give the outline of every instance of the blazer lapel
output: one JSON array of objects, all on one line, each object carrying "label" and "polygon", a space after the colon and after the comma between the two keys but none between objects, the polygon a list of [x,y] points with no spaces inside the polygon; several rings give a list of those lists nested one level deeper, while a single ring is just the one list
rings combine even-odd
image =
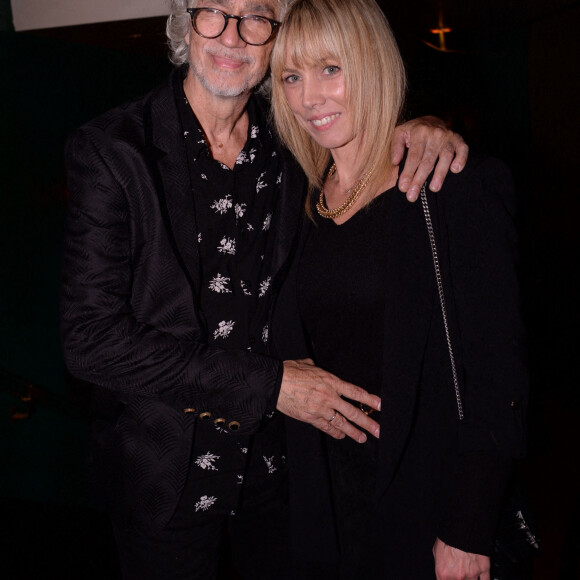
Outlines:
[{"label": "blazer lapel", "polygon": [[277,202],[273,222],[275,226],[271,259],[271,269],[273,277],[282,271],[282,267],[285,263],[298,239],[298,231],[303,218],[303,211],[306,188],[306,179],[300,167],[288,150],[280,146],[283,163],[283,172],[282,185],[280,191],[280,198]]},{"label": "blazer lapel", "polygon": [[[185,142],[175,102],[175,98],[171,80],[153,92],[146,106],[144,117],[146,140],[161,210],[174,246],[174,250],[189,281],[195,291],[199,285],[200,269],[194,206],[189,174]],[[173,74],[181,74],[177,69]]]},{"label": "blazer lapel", "polygon": [[384,493],[396,472],[397,466],[406,444],[411,428],[422,369],[422,360],[424,356],[436,295],[432,260],[426,228],[420,202],[412,204],[406,201],[405,196],[397,190],[392,197],[389,227],[389,243],[387,263],[387,285],[385,299],[385,340],[384,345],[380,456],[378,479],[378,493]]}]

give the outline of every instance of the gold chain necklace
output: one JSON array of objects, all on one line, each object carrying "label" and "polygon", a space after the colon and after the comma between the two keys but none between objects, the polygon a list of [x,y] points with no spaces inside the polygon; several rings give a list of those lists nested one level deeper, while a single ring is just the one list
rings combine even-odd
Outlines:
[{"label": "gold chain necklace", "polygon": [[316,205],[316,210],[321,217],[329,219],[334,219],[346,213],[354,204],[362,192],[367,186],[373,171],[371,170],[362,177],[353,188],[349,188],[353,190],[342,205],[332,210],[329,210],[325,203],[324,196],[324,190],[328,180],[336,171],[336,166],[333,162],[325,179],[321,189],[319,199]]}]

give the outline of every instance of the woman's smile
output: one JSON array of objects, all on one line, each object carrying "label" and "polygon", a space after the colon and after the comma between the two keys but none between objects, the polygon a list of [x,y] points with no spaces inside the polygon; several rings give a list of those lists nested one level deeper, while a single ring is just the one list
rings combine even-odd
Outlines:
[{"label": "woman's smile", "polygon": [[310,123],[316,127],[321,129],[328,128],[331,123],[340,117],[340,113],[336,113],[334,114],[328,115],[321,118],[314,118],[310,119]]}]

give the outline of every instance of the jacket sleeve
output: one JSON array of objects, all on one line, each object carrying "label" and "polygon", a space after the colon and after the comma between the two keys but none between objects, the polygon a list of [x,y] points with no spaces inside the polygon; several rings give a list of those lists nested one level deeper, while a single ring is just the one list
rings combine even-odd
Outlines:
[{"label": "jacket sleeve", "polygon": [[439,537],[448,544],[469,552],[490,555],[499,513],[511,470],[512,459],[522,457],[525,450],[525,420],[528,386],[523,326],[520,316],[519,291],[517,276],[517,239],[514,221],[515,199],[512,178],[506,167],[497,160],[489,159],[482,161],[475,159],[464,176],[440,203],[442,245],[448,256],[449,276],[443,275],[449,282],[446,291],[449,297],[451,333],[455,340],[464,409],[464,420],[459,423],[459,441],[460,455],[450,482],[445,515]]},{"label": "jacket sleeve", "polygon": [[[132,307],[135,271],[144,262],[135,260],[131,230],[148,215],[132,215],[135,205],[128,200],[131,193],[122,164],[124,156],[136,155],[126,143],[126,151],[117,142],[113,148],[101,130],[84,130],[75,133],[67,142],[66,155],[70,196],[63,253],[61,307],[61,330],[65,362],[72,375],[99,387],[113,391],[123,400],[135,396],[156,398],[178,409],[195,409],[197,413],[207,411],[240,423],[239,433],[255,431],[282,381],[282,363],[274,358],[241,350],[225,350],[205,345],[196,320],[183,322],[185,316],[191,317],[191,306],[183,307],[184,302],[191,301],[191,288],[177,282],[172,290],[177,295],[172,304],[159,304],[159,323],[137,319]],[[163,316],[179,322],[174,333]],[[153,273],[159,276],[170,276],[175,269]]]}]

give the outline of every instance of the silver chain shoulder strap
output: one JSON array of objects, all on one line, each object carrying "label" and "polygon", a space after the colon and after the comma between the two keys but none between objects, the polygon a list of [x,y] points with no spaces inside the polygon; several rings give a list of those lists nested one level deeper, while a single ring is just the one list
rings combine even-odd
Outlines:
[{"label": "silver chain shoulder strap", "polygon": [[427,228],[432,254],[439,297],[442,312],[444,328],[449,354],[459,418],[461,422],[464,418],[463,405],[459,385],[455,361],[449,329],[447,311],[437,250],[432,222],[426,194],[426,183],[424,183],[421,190],[420,195],[422,206]]}]

